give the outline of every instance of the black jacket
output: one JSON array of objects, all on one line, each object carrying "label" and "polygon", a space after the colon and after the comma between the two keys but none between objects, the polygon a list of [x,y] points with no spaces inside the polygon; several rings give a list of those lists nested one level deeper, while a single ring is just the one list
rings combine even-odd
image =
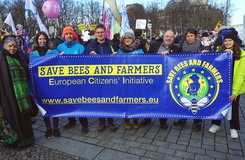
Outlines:
[{"label": "black jacket", "polygon": [[138,49],[141,49],[145,52],[143,53],[147,53],[147,46],[149,46],[149,45],[146,39],[145,39],[141,37],[136,37],[135,39],[139,41],[140,43],[140,48]]},{"label": "black jacket", "polygon": [[[104,40],[106,41],[102,44],[101,44],[96,40],[98,39],[94,39],[92,40],[91,40],[89,44],[87,46],[85,52],[85,54],[90,54],[91,51],[95,51],[98,54],[109,54],[113,53],[113,51],[114,49],[115,53],[118,49],[118,46],[115,46],[113,42],[111,40],[107,39]],[[111,49],[113,48],[113,50]]]},{"label": "black jacket", "polygon": [[57,37],[53,39],[53,42],[54,48],[57,48],[58,45],[64,42],[63,41],[63,40]]},{"label": "black jacket", "polygon": [[[155,42],[150,43],[150,48],[148,52],[149,53],[157,53],[160,47],[163,43],[161,42],[153,41]],[[177,45],[173,44],[172,44],[170,48],[169,54],[170,53],[176,53],[180,52],[180,50]]]}]

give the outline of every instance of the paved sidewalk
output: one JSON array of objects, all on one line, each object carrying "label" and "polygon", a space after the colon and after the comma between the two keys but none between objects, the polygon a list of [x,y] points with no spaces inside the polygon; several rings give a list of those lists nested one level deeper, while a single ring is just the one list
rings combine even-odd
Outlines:
[{"label": "paved sidewalk", "polygon": [[215,134],[212,134],[208,132],[211,123],[210,119],[203,122],[203,129],[199,132],[192,131],[192,120],[188,120],[186,126],[182,128],[173,126],[173,120],[168,120],[169,128],[165,130],[159,128],[159,122],[156,118],[150,126],[141,127],[137,130],[130,130],[128,131],[123,128],[123,119],[114,119],[115,124],[120,127],[116,132],[112,132],[108,129],[101,133],[97,132],[96,128],[98,124],[98,120],[95,118],[89,118],[89,126],[90,132],[85,135],[81,135],[81,126],[78,121],[75,128],[68,130],[63,130],[62,128],[67,122],[67,118],[61,118],[59,124],[61,131],[61,137],[47,139],[43,136],[46,129],[42,117],[38,115],[37,122],[33,126],[36,139],[34,146],[21,150],[17,150],[9,148],[0,148],[0,159],[56,159],[72,159],[111,160],[162,160],[245,160],[245,97],[243,94],[240,110],[240,117],[241,129],[239,132],[240,139],[230,139],[230,133],[229,122],[223,120],[221,126],[221,131]]}]

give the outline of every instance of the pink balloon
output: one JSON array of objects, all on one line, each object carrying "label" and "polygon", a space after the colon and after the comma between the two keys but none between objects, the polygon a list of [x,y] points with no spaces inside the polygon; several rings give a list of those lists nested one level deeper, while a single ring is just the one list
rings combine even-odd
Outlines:
[{"label": "pink balloon", "polygon": [[48,0],[43,4],[42,9],[42,10],[45,16],[52,19],[56,18],[60,15],[61,11],[61,8],[59,4],[56,0]]}]

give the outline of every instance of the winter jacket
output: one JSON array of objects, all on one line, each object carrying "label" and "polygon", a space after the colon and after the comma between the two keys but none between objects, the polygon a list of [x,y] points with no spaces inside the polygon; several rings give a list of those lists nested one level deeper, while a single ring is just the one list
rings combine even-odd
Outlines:
[{"label": "winter jacket", "polygon": [[64,41],[60,38],[57,37],[53,39],[53,42],[54,48],[57,48],[59,44],[63,43]]},{"label": "winter jacket", "polygon": [[97,39],[93,39],[87,46],[85,53],[86,54],[90,54],[90,52],[94,51],[98,54],[110,54],[117,51],[118,47],[119,46],[115,46],[111,40],[107,39],[106,38],[104,43],[102,43],[102,44],[97,41]]},{"label": "winter jacket", "polygon": [[118,51],[118,54],[128,54],[126,55],[131,54],[135,53],[133,52],[139,52],[136,54],[144,54],[144,51],[141,49],[137,49],[130,52],[123,52],[120,48]]},{"label": "winter jacket", "polygon": [[[39,50],[38,52],[39,47],[38,44],[34,43],[31,47],[32,52],[31,50],[29,57],[29,61],[31,61],[35,58],[39,57],[40,55]],[[55,49],[54,48],[53,43],[51,42],[48,43],[48,48],[49,48],[46,53],[45,55],[55,55],[60,53]]]},{"label": "winter jacket", "polygon": [[[39,57],[40,56],[38,52],[38,50],[34,50],[36,51],[32,51],[30,54],[29,60],[31,61],[35,58]],[[55,49],[51,50],[50,48],[46,53],[45,55],[55,55],[60,53]]]},{"label": "winter jacket", "polygon": [[245,52],[242,48],[241,50],[241,58],[239,60],[235,60],[234,64],[233,75],[233,79],[232,94],[236,96],[240,95],[241,94],[245,93]]},{"label": "winter jacket", "polygon": [[84,46],[80,44],[75,41],[69,42],[66,41],[58,45],[57,49],[59,53],[64,52],[66,54],[82,54],[86,51],[85,50]]},{"label": "winter jacket", "polygon": [[[232,95],[238,96],[239,95],[245,93],[245,52],[242,48],[241,50],[241,56],[239,60],[235,60],[234,64],[233,73],[232,92]],[[216,51],[221,51],[221,49],[220,49]]]},{"label": "winter jacket", "polygon": [[[150,48],[148,52],[149,53],[157,53],[159,49],[163,43],[161,42],[154,41],[154,43],[153,41],[150,45]],[[169,53],[176,53],[180,52],[180,50],[176,45],[172,44],[170,47]]]}]

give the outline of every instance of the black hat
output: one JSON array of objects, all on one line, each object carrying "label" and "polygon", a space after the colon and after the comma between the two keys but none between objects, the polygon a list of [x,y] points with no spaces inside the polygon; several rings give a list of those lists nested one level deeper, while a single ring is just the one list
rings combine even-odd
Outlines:
[{"label": "black hat", "polygon": [[229,33],[229,34],[224,35],[224,40],[228,38],[231,39],[236,43],[237,43],[238,39],[237,35],[233,33]]}]

